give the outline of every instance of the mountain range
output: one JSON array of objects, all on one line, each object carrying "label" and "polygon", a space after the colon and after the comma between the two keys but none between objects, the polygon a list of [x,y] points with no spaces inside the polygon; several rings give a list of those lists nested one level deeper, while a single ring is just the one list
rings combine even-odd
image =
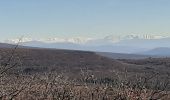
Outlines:
[{"label": "mountain range", "polygon": [[[147,35],[136,35],[118,36],[114,36],[110,35],[112,36],[108,36],[101,38],[88,38],[82,37],[66,38],[62,38],[56,37],[58,38],[39,39],[34,40],[34,39],[27,38],[23,38],[22,43],[21,41],[20,45],[25,46],[31,47],[50,48],[61,49],[80,50],[89,51],[102,52],[121,53],[129,54],[133,54],[152,55],[164,55],[162,56],[170,55],[169,49],[170,47],[169,42],[170,44],[170,38],[168,37],[163,36]],[[5,43],[8,43],[13,44],[17,43],[18,39],[8,39],[10,40],[6,40]]]},{"label": "mountain range", "polygon": [[[129,53],[116,53],[116,48],[114,48],[115,52],[98,52],[99,51],[107,51],[105,50],[100,48],[94,47],[93,46],[93,50],[89,48],[83,49],[83,46],[81,49],[80,46],[79,45],[75,46],[75,44],[65,44],[61,43],[59,44],[58,42],[57,46],[59,47],[54,47],[57,45],[55,44],[50,44],[50,45],[47,43],[42,43],[42,44],[39,42],[34,41],[33,43],[32,41],[32,45],[29,41],[30,46],[31,44],[32,46],[33,47],[27,46],[23,46],[19,45],[18,48],[32,48],[37,49],[35,48],[39,49],[36,47],[44,47],[42,46],[46,45],[46,48],[56,49],[57,51],[57,48],[64,49],[76,50],[80,50],[80,49],[83,51],[95,51],[96,53],[96,54],[107,57],[117,59],[142,59],[152,57],[156,58],[163,57],[170,57],[170,48],[163,47],[157,48],[142,52],[134,53],[129,54]],[[0,43],[0,48],[14,48],[17,46],[13,44],[2,43]],[[121,48],[122,47],[117,47],[117,50]],[[104,48],[108,50],[108,48]],[[23,45],[25,45],[24,43]],[[67,49],[66,47],[67,45]],[[111,51],[111,47],[110,50]],[[125,48],[124,50],[126,50]],[[121,51],[123,52],[123,50]]]},{"label": "mountain range", "polygon": [[[132,35],[119,36],[113,35],[103,36],[102,38],[86,37],[81,37],[83,36],[79,37],[55,37],[51,38],[50,36],[50,38],[40,39],[24,38],[23,37],[21,41],[23,42],[36,41],[34,40],[38,41],[52,43],[56,43],[60,42],[60,43],[64,42],[68,42],[78,44],[85,44],[91,42],[104,42],[102,41],[107,42],[115,43],[125,40],[132,40],[136,39],[143,40],[141,39],[148,40],[152,40],[157,39],[168,38],[168,36],[151,35],[142,35],[130,34]],[[17,42],[21,39],[8,39],[3,42],[10,43],[19,43]]]}]

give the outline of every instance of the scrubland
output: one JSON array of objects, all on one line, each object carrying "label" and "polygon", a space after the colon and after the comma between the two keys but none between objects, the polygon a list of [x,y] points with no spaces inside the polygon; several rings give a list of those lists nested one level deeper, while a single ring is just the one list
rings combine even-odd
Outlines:
[{"label": "scrubland", "polygon": [[112,59],[101,56],[93,52],[73,51],[69,50],[35,49],[28,48],[26,49],[22,48],[8,49],[0,49],[0,99],[3,100],[169,100],[170,98],[170,75],[170,58],[151,58],[138,60],[126,59]]}]

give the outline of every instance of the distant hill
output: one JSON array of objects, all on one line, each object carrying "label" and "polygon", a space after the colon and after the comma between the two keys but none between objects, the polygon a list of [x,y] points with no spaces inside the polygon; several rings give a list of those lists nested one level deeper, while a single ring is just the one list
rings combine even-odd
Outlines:
[{"label": "distant hill", "polygon": [[158,48],[162,46],[168,48],[170,48],[169,44],[170,42],[170,38],[152,39],[134,38],[130,39],[126,39],[120,40],[117,42],[113,42],[112,40],[106,39],[89,40],[89,41],[83,43],[79,42],[63,41],[64,42],[47,41],[33,41],[23,42],[22,45],[25,46],[35,47],[46,48],[62,49],[77,50],[93,51],[100,52],[104,52],[121,53],[128,53],[132,54],[135,53],[148,51],[155,48]]},{"label": "distant hill", "polygon": [[14,48],[16,45],[9,44],[5,43],[0,43],[0,48]]},{"label": "distant hill", "polygon": [[[51,48],[51,49],[58,50],[54,48],[57,48],[62,50],[66,49],[64,50],[74,50],[91,51],[96,52],[96,54],[106,57],[116,59],[140,59],[149,58],[150,56],[157,55],[158,53],[150,54],[152,53],[154,52],[152,50],[151,53],[149,51],[147,52],[143,52],[139,54],[131,54],[121,53],[111,53],[112,50],[113,52],[114,52],[115,49],[115,52],[116,52],[116,49],[124,48],[122,47],[115,47],[114,50],[113,50],[111,49],[113,48],[108,46],[108,47],[106,51],[109,50],[110,52],[97,52],[101,50],[101,51],[105,51],[106,47],[105,50],[102,46],[101,48],[99,47],[90,47],[92,48],[88,47],[83,49],[83,47],[82,46],[70,43],[45,43],[37,41],[31,41],[33,42],[22,43],[17,47],[20,48],[27,48],[32,49],[30,48],[34,49],[32,48],[36,49],[34,48],[40,49],[37,47],[44,48],[46,47],[47,50]],[[0,48],[15,48],[16,45],[12,44],[2,43],[0,43]],[[165,52],[163,52],[167,54],[168,52],[170,55],[170,51],[169,53],[168,50]],[[21,45],[25,45],[26,46],[21,46]],[[157,51],[160,52],[160,51],[161,50]],[[169,47],[168,49],[170,49]],[[125,48],[124,50],[126,50]],[[157,56],[153,56],[155,57]]]},{"label": "distant hill", "polygon": [[[57,74],[57,78],[59,74],[60,76],[58,77],[66,76],[70,80],[81,82],[82,79],[88,81],[86,82],[90,82],[91,78],[93,78],[98,82],[100,83],[101,81],[105,82],[113,78],[117,77],[121,79],[122,80],[125,78],[127,81],[127,77],[123,77],[126,72],[126,75],[130,76],[128,80],[134,80],[138,74],[139,75],[145,77],[147,75],[151,76],[152,75],[156,72],[160,73],[158,78],[164,80],[162,77],[166,77],[165,74],[169,72],[170,60],[169,58],[163,59],[151,59],[153,58],[145,59],[140,59],[136,60],[132,59],[113,59],[106,57],[100,55],[94,52],[90,52],[73,50],[59,50],[55,49],[25,48],[17,48],[10,62],[12,64],[17,64],[17,65],[7,72],[5,74],[13,76],[14,75],[22,74],[23,75],[39,75],[37,76],[45,75],[45,76],[52,73],[56,73]],[[0,62],[2,66],[8,64],[9,58],[10,56],[11,58],[11,49],[7,48],[0,48],[0,59],[1,57]],[[111,81],[112,84],[115,81]],[[119,54],[115,56],[120,56]]]},{"label": "distant hill", "polygon": [[35,49],[39,47],[24,46],[20,44],[22,43],[20,43],[18,45],[18,47],[17,44],[13,44],[4,43],[0,43],[0,49],[9,48],[15,48],[17,46],[18,49],[19,48],[34,48]]},{"label": "distant hill", "polygon": [[120,59],[145,59],[151,57],[157,58],[156,57],[158,56],[147,55],[133,54],[129,54],[117,53],[103,52],[98,52],[96,53],[102,56],[109,57],[107,58]]},{"label": "distant hill", "polygon": [[[100,76],[104,77],[109,76],[114,73],[112,71],[120,72],[124,71],[125,68],[129,70],[127,71],[138,73],[150,71],[145,69],[146,66],[141,66],[128,64],[121,61],[115,59],[111,59],[107,57],[102,56],[94,52],[90,52],[71,50],[67,50],[47,49],[43,49],[23,48],[18,48],[15,53],[14,60],[16,63],[18,60],[16,59],[20,58],[19,61],[22,65],[22,66],[16,68],[15,70],[19,70],[23,72],[24,73],[39,73],[44,72],[55,71],[58,73],[64,73],[69,75],[70,76],[77,77],[81,75],[81,70],[88,70],[88,71],[96,76]],[[8,61],[8,57],[10,56],[11,52],[11,50],[7,48],[0,48],[0,57],[3,58],[3,61],[0,60],[2,62]],[[116,56],[120,56],[119,54]]]},{"label": "distant hill", "polygon": [[[77,44],[68,42],[54,43],[38,41],[28,41],[30,42],[25,42],[21,43],[21,45],[31,47],[47,48],[60,49],[76,50],[90,51],[99,52],[105,52],[120,53],[132,53],[137,51],[141,51],[140,52],[146,49],[143,48],[133,47],[131,45],[131,47],[118,45],[108,44],[110,45],[104,44],[106,45],[98,45],[98,43],[93,43],[93,42],[90,44],[91,43],[87,44]],[[94,45],[95,44],[97,45]]]},{"label": "distant hill", "polygon": [[163,56],[167,57],[165,56],[170,57],[170,48],[164,47],[159,47],[161,48],[157,48],[144,52],[143,52],[139,54],[150,55]]},{"label": "distant hill", "polygon": [[[169,44],[170,42],[170,37],[165,36],[156,36],[144,35],[140,36],[132,34],[133,35],[121,36],[108,36],[100,38],[81,37],[63,37],[65,38],[59,37],[54,37],[46,39],[39,39],[33,40],[35,39],[24,38],[22,42],[22,45],[25,46],[35,47],[46,48],[63,49],[76,50],[95,51],[102,52],[123,53],[129,53],[144,52],[155,48],[162,47],[168,47],[170,48]],[[7,43],[17,43],[18,39],[13,39],[9,40],[4,41]]]},{"label": "distant hill", "polygon": [[28,41],[30,42],[25,42],[21,43],[21,45],[31,47],[47,48],[59,49],[63,49],[76,50],[80,50],[81,48],[81,46],[77,44],[67,42],[59,43],[47,43],[40,41]]},{"label": "distant hill", "polygon": [[[103,76],[109,76],[112,72],[110,72],[108,71],[115,70],[120,71],[124,68],[120,66],[127,66],[128,68],[128,65],[122,63],[113,59],[112,59],[98,55],[94,52],[90,52],[71,50],[67,50],[47,49],[34,49],[30,48],[28,49],[22,48],[18,48],[15,53],[16,55],[16,59],[13,61],[17,62],[17,59],[20,58],[19,62],[23,64],[22,65],[19,69],[19,70],[24,72],[25,73],[35,73],[39,72],[40,73],[42,72],[55,71],[59,73],[66,72],[71,76],[75,76],[76,78],[78,73],[80,77],[81,71],[82,70],[89,70],[94,72],[92,73],[98,76],[101,72]],[[8,61],[8,57],[10,56],[11,52],[11,50],[7,48],[0,48],[0,57],[3,58],[4,58],[2,62]]]}]

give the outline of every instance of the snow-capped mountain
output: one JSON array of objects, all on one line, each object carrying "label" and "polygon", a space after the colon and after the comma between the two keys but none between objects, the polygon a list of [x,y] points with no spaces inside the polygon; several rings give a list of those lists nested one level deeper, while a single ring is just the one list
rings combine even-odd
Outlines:
[{"label": "snow-capped mountain", "polygon": [[31,38],[21,38],[23,39],[18,38],[16,39],[8,39],[3,42],[11,44],[17,44],[19,42],[24,42],[33,41],[33,39]]},{"label": "snow-capped mountain", "polygon": [[[42,39],[38,39],[24,38],[19,42],[21,42],[20,44],[24,46],[39,47],[44,48],[48,48],[67,49],[81,50],[96,51],[105,52],[124,53],[134,53],[147,51],[155,48],[162,47],[170,47],[169,42],[170,44],[170,38],[162,36],[150,35],[139,35],[131,34],[133,35],[120,36],[116,36],[112,35],[101,38],[97,38],[81,37],[68,37],[70,38],[64,37],[65,38],[58,37]],[[14,44],[18,43],[19,39],[9,39],[4,42],[6,43]]]},{"label": "snow-capped mountain", "polygon": [[87,42],[87,41],[94,40],[91,38],[81,37],[77,37],[71,38],[73,37],[69,38],[62,38],[56,37],[54,38],[49,38],[44,40],[44,42],[51,43],[61,43],[65,42],[79,44],[83,44]]},{"label": "snow-capped mountain", "polygon": [[121,41],[128,40],[140,39],[149,40],[159,39],[168,38],[164,36],[150,35],[140,35],[130,34],[132,35],[120,36],[116,36],[112,35],[106,36],[102,38],[98,38],[82,37],[57,37],[52,38],[36,39],[29,38],[15,39],[8,39],[3,42],[8,43],[12,43],[14,44],[20,42],[26,42],[35,41],[39,41],[47,43],[68,43],[83,44],[93,41],[100,41],[104,42],[117,43]]},{"label": "snow-capped mountain", "polygon": [[122,40],[137,39],[145,39],[146,40],[157,39],[168,38],[166,36],[154,35],[146,35],[148,34],[143,35],[139,35],[131,34],[132,35],[127,35],[122,37]]}]

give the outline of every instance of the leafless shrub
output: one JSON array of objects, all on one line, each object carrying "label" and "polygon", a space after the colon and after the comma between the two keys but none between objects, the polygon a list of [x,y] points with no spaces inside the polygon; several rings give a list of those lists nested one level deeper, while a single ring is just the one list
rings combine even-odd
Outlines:
[{"label": "leafless shrub", "polygon": [[[21,66],[22,64],[19,57],[17,57],[16,51],[19,45],[15,45],[17,46],[12,50],[11,54],[8,59],[1,61],[6,61],[1,64],[0,77],[0,100],[170,100],[169,77],[169,73],[163,76],[161,76],[159,72],[154,72],[131,75],[126,68],[124,72],[113,71],[113,74],[108,77],[104,76],[102,77],[98,77],[91,71],[87,67],[83,67],[80,71],[80,77],[73,80],[65,73],[57,73],[56,71],[50,70],[40,73],[33,73],[28,74],[22,73],[17,74],[11,73],[11,70],[17,66]],[[29,72],[29,70],[26,71]]]}]

